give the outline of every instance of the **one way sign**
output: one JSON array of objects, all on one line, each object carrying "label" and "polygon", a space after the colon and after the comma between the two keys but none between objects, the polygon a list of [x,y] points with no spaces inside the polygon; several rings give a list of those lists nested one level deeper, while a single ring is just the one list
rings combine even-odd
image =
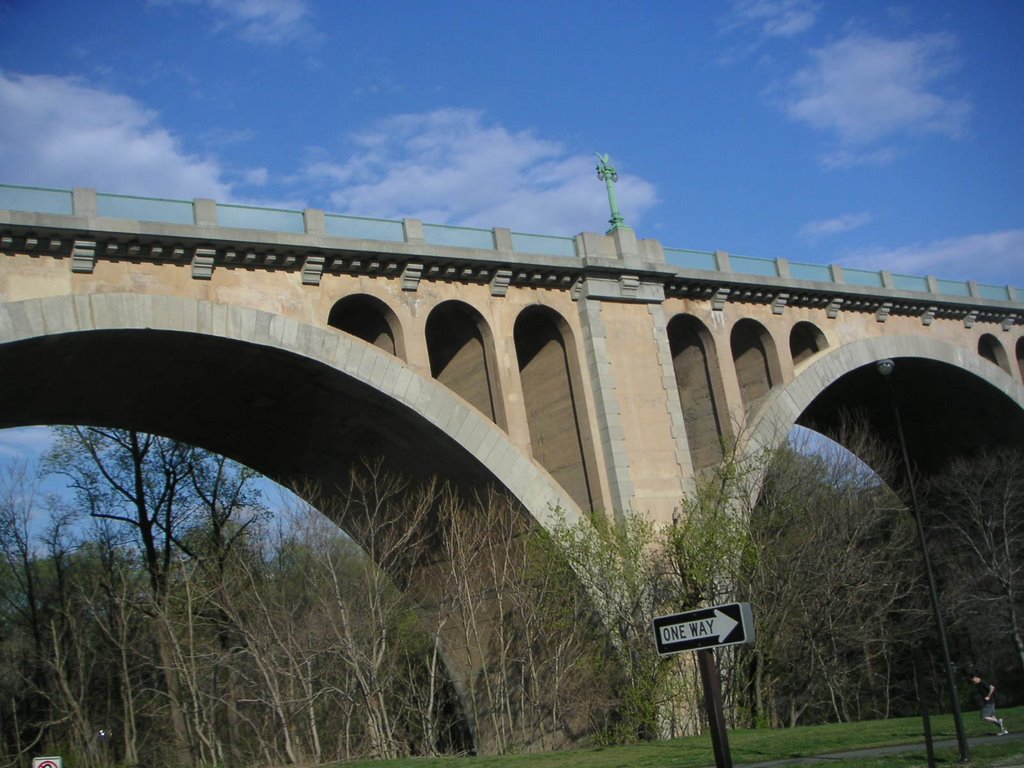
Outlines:
[{"label": "one way sign", "polygon": [[748,603],[734,603],[655,618],[653,623],[658,652],[663,657],[681,652],[742,643],[752,643],[754,639],[754,629],[752,612]]}]

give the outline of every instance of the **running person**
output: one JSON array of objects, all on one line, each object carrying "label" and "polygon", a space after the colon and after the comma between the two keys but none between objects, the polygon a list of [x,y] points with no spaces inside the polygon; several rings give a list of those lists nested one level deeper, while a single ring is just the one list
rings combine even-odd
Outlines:
[{"label": "running person", "polygon": [[1009,732],[1004,726],[1003,720],[996,716],[996,711],[995,694],[996,690],[995,686],[983,681],[977,672],[972,672],[970,678],[981,698],[981,718],[995,724],[999,727],[998,735],[1004,735]]}]

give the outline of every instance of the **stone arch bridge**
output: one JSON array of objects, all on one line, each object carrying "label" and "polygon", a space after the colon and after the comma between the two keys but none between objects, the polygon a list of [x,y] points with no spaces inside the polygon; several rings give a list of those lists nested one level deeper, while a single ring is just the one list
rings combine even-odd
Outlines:
[{"label": "stone arch bridge", "polygon": [[723,441],[774,446],[797,424],[828,425],[842,408],[862,409],[882,433],[891,433],[889,392],[873,366],[881,357],[897,360],[891,382],[904,418],[910,455],[925,472],[985,444],[1024,443],[1024,305],[1014,288],[666,248],[625,228],[565,238],[333,215],[317,210],[287,211],[220,204],[210,200],[172,201],[71,190],[1,186],[0,205],[0,427],[71,422],[133,427],[176,437],[226,454],[286,484],[309,478],[328,483],[357,456],[373,451],[406,471],[439,473],[465,484],[496,483],[513,494],[542,525],[557,506],[572,519],[590,509],[634,510],[666,523],[697,472],[720,460]]},{"label": "stone arch bridge", "polygon": [[[181,439],[238,460],[287,486],[330,488],[361,455],[382,456],[404,473],[439,474],[464,486],[497,485],[511,493],[538,524],[549,525],[557,507],[572,522],[592,509],[639,512],[665,525],[698,472],[720,461],[723,444],[774,446],[796,424],[828,426],[845,407],[865,411],[879,432],[892,436],[890,391],[874,368],[880,358],[897,361],[890,383],[903,415],[910,454],[925,472],[983,445],[1024,443],[1024,306],[1014,288],[666,248],[623,227],[565,238],[333,215],[318,210],[286,211],[220,204],[210,200],[171,201],[71,190],[0,186],[0,428],[63,423],[133,428]],[[480,660],[447,661],[466,714]],[[493,740],[483,714],[470,727],[477,747]]]}]

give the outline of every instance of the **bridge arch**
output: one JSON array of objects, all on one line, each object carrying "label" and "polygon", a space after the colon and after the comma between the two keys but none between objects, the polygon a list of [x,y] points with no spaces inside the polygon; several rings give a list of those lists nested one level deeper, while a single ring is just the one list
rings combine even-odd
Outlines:
[{"label": "bridge arch", "polygon": [[985,333],[980,336],[978,342],[978,353],[981,357],[998,366],[1007,373],[1011,373],[1009,361],[1005,348],[997,338],[991,333]]},{"label": "bridge arch", "polygon": [[432,376],[503,428],[508,428],[498,378],[493,336],[483,316],[469,304],[458,300],[447,300],[432,309],[426,320],[425,335]]},{"label": "bridge arch", "polygon": [[[91,294],[26,300],[0,305],[0,368],[8,373],[0,384],[0,428],[51,423],[89,423],[147,430],[201,445],[246,464],[284,484],[305,479],[328,481],[342,473],[360,448],[371,447],[386,457],[421,466],[425,474],[443,470],[465,485],[497,484],[506,489],[542,527],[553,523],[552,510],[560,507],[568,521],[581,519],[576,504],[546,471],[522,453],[497,426],[435,381],[423,377],[395,357],[362,340],[254,309],[178,297],[124,294]],[[289,426],[267,442],[266,434],[280,424]]]},{"label": "bridge arch", "polygon": [[744,318],[735,323],[730,334],[730,344],[735,371],[745,412],[749,415],[756,411],[760,403],[781,380],[782,376],[776,345],[770,333],[760,322],[748,318]]},{"label": "bridge arch", "polygon": [[723,457],[722,442],[727,436],[722,428],[729,421],[722,418],[721,409],[725,399],[721,386],[721,379],[716,373],[719,369],[714,339],[706,325],[694,315],[678,314],[670,319],[666,326],[675,379],[691,455],[695,471],[716,465]]},{"label": "bridge arch", "polygon": [[328,325],[365,341],[397,357],[406,360],[404,334],[397,316],[386,303],[375,297],[365,294],[352,294],[339,299],[331,308],[328,318]]},{"label": "bridge arch", "polygon": [[[837,415],[844,407],[865,414],[874,430],[885,440],[896,440],[890,397],[894,397],[899,407],[911,459],[924,473],[938,472],[950,458],[969,453],[986,444],[1024,445],[1024,387],[1008,373],[970,350],[934,339],[914,336],[888,336],[861,339],[827,351],[809,364],[791,382],[772,391],[750,419],[744,450],[749,453],[779,446],[795,424],[821,429],[834,425]],[[888,384],[874,367],[878,360],[891,358],[897,364]]]},{"label": "bridge arch", "polygon": [[583,410],[581,386],[582,375],[574,351],[576,347],[571,328],[556,310],[540,304],[526,306],[516,317],[513,332],[515,350],[522,388],[530,444],[534,459],[548,470],[570,494],[580,508],[588,511],[594,509],[597,496],[593,471],[596,464]]},{"label": "bridge arch", "polygon": [[[466,490],[495,485],[505,489],[539,528],[582,521],[578,506],[556,481],[517,447],[493,422],[437,381],[421,375],[394,356],[359,338],[257,310],[180,297],[108,293],[52,297],[0,303],[0,428],[48,424],[75,424],[137,429],[178,439],[228,456],[295,490],[329,491],[361,455],[380,456],[399,469],[419,465],[420,474],[445,476]],[[493,738],[483,717],[476,718],[471,684],[482,660],[450,656],[446,647],[441,654],[477,748]],[[408,587],[426,614],[442,602],[430,574]]]},{"label": "bridge arch", "polygon": [[793,325],[789,337],[789,347],[793,365],[796,366],[828,347],[828,342],[823,332],[814,324],[808,321],[799,321]]}]

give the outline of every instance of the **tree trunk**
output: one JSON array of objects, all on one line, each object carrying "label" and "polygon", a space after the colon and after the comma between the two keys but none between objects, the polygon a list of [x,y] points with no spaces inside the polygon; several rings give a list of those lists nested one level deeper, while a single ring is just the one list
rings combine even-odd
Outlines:
[{"label": "tree trunk", "polygon": [[173,748],[177,764],[182,768],[191,768],[193,760],[186,718],[182,706],[181,693],[171,635],[171,630],[162,609],[156,618],[156,641],[163,679],[168,699],[170,718],[175,740]]}]

